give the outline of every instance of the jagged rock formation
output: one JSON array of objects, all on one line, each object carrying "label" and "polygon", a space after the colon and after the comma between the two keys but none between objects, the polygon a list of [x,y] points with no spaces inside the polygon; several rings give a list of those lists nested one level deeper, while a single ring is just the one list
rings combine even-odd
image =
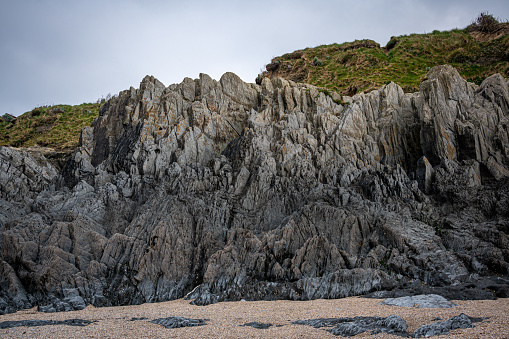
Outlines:
[{"label": "jagged rock formation", "polygon": [[358,317],[350,318],[346,317],[340,318],[314,319],[294,321],[293,324],[311,326],[315,328],[325,328],[330,327],[327,331],[337,336],[348,337],[352,337],[365,332],[370,332],[370,334],[388,333],[404,337],[409,337],[406,321],[398,315],[391,315],[385,318],[375,317]]},{"label": "jagged rock formation", "polygon": [[153,323],[158,324],[165,327],[166,328],[175,328],[188,327],[201,326],[206,325],[206,319],[192,319],[181,317],[166,317],[168,318],[164,318],[156,319],[149,322]]},{"label": "jagged rock formation", "polygon": [[451,330],[471,328],[475,327],[473,323],[482,321],[485,319],[470,317],[462,313],[445,321],[434,322],[428,325],[422,325],[411,334],[406,331],[408,327],[406,321],[398,315],[391,315],[385,318],[375,317],[334,318],[301,320],[292,322],[294,324],[311,326],[315,328],[322,328],[331,333],[337,336],[348,337],[352,337],[365,332],[370,332],[371,335],[382,333],[388,333],[402,337],[418,338],[442,335],[447,335]]},{"label": "jagged rock formation", "polygon": [[[2,156],[1,189],[1,261],[0,308],[5,312],[38,304],[47,311],[81,308],[90,303],[99,306],[161,301],[187,296],[199,305],[225,300],[337,298],[399,287],[418,281],[441,287],[470,281],[476,275],[509,274],[509,258],[509,91],[506,78],[495,74],[478,86],[465,82],[451,66],[440,66],[431,70],[418,93],[406,94],[393,82],[373,92],[352,97],[331,96],[310,85],[297,84],[280,78],[262,80],[261,85],[247,84],[228,72],[218,82],[205,75],[166,87],[152,76],[144,78],[139,89],[125,90],[102,107],[99,119],[82,131],[80,146],[58,176],[52,175],[55,185],[39,186],[43,179],[21,180],[15,186],[22,196],[10,194],[9,158]],[[12,149],[2,148],[2,154],[15,153]]]},{"label": "jagged rock formation", "polygon": [[23,326],[28,327],[46,326],[55,325],[60,325],[77,326],[82,327],[87,326],[92,323],[97,322],[95,321],[86,320],[80,319],[71,319],[67,320],[30,320],[12,321],[8,321],[0,322],[0,329],[3,329]]},{"label": "jagged rock formation", "polygon": [[451,318],[445,321],[441,321],[419,327],[413,334],[413,338],[418,338],[434,336],[441,335],[447,335],[452,330],[459,329],[474,328],[473,322],[482,322],[485,319],[479,318],[473,318],[462,313],[459,315]]}]

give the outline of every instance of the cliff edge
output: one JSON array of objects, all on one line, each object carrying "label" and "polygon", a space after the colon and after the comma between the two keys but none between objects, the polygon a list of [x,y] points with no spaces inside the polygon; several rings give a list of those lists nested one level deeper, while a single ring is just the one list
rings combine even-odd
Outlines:
[{"label": "cliff edge", "polygon": [[245,83],[233,73],[225,73],[218,82],[205,75],[166,87],[154,77],[145,76],[138,89],[125,90],[102,106],[99,118],[81,133],[80,146],[59,173],[43,160],[7,147],[0,148],[0,216],[1,240],[0,308],[4,313],[38,305],[41,311],[77,310],[91,304],[98,306],[133,304],[187,297],[197,304],[239,299],[254,300],[335,298],[428,285],[449,294],[452,290],[473,297],[466,289],[485,277],[492,277],[490,288],[476,289],[477,298],[508,296],[509,250],[509,91],[507,79],[496,73],[479,86],[467,82],[450,65],[432,68],[416,93],[408,94],[392,82],[373,92],[347,96],[279,78],[264,78],[259,85]]}]

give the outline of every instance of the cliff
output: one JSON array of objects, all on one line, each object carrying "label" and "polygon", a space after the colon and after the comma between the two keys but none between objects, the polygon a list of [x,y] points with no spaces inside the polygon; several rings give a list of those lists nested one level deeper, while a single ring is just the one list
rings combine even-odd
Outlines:
[{"label": "cliff", "polygon": [[[7,312],[36,305],[43,311],[79,309],[91,304],[98,306],[133,304],[187,297],[197,304],[233,300],[337,298],[379,291],[432,288],[443,293],[458,293],[465,297],[490,298],[509,295],[507,279],[509,272],[509,91],[507,79],[496,73],[478,85],[466,82],[450,65],[432,68],[416,93],[406,93],[393,82],[371,92],[350,97],[276,77],[263,79],[259,85],[245,83],[232,73],[225,73],[218,82],[205,75],[166,87],[154,77],[145,76],[138,89],[125,90],[102,106],[99,118],[81,132],[80,145],[59,173],[43,160],[7,147],[0,148],[0,215],[1,239],[0,310]],[[479,283],[489,279],[489,288]]]}]

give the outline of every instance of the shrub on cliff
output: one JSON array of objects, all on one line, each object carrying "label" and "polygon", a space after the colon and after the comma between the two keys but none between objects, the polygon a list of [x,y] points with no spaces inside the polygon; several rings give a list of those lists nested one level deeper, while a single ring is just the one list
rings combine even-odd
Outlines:
[{"label": "shrub on cliff", "polygon": [[483,12],[467,27],[470,32],[478,31],[484,33],[495,33],[499,28],[500,22],[492,15],[487,12]]}]

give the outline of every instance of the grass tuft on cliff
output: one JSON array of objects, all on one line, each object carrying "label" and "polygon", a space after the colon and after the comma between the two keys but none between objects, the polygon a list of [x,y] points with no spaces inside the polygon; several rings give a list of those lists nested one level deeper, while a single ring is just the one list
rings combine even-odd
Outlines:
[{"label": "grass tuft on cliff", "polygon": [[93,120],[99,116],[100,103],[85,103],[80,105],[59,105],[38,107],[16,118],[15,121],[9,121],[5,119],[0,119],[0,146],[27,147],[36,146],[52,148],[57,151],[72,151],[78,146],[81,128],[91,125]]},{"label": "grass tuft on cliff", "polygon": [[258,76],[257,80],[259,84],[263,77],[279,76],[293,81],[307,83],[332,90],[344,95],[353,95],[359,92],[367,92],[379,88],[392,80],[402,87],[405,92],[414,92],[419,90],[419,85],[431,68],[438,65],[449,64],[456,68],[467,81],[479,84],[487,77],[495,73],[501,73],[505,78],[509,77],[509,22],[502,23],[486,12],[482,14],[466,28],[447,31],[436,31],[426,34],[413,34],[394,37],[383,47],[371,40],[358,40],[341,44],[324,45],[300,50],[274,58],[263,73]]}]

